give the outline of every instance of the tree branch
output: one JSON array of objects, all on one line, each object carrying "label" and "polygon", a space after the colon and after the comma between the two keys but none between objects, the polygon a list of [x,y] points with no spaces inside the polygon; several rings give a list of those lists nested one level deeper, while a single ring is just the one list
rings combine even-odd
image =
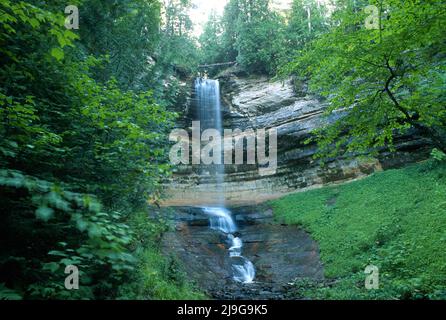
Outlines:
[{"label": "tree branch", "polygon": [[409,114],[409,113],[398,101],[393,93],[390,88],[392,81],[398,77],[398,76],[394,69],[390,66],[389,59],[390,58],[386,58],[386,66],[389,71],[391,75],[387,80],[384,88],[381,92],[386,92],[387,94],[394,104],[394,105],[399,111],[403,113],[407,122],[408,123],[419,130],[423,133],[427,135],[436,146],[441,150],[446,153],[446,145],[444,141],[439,137],[437,132],[431,128],[428,127],[418,122],[417,123],[417,118]]}]

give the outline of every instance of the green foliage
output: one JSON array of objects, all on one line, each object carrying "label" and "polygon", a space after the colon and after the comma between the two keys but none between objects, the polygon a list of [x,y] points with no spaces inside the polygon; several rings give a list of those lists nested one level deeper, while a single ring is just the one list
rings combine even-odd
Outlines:
[{"label": "green foliage", "polygon": [[[239,19],[239,23],[238,36],[235,45],[238,51],[237,62],[249,73],[257,73],[261,74],[274,75],[276,70],[281,51],[283,49],[284,37],[284,28],[280,16],[270,11],[267,7],[267,0],[264,6],[252,8],[248,11],[242,10]],[[262,3],[261,0],[255,3]]]},{"label": "green foliage", "polygon": [[22,300],[22,296],[20,294],[13,290],[9,289],[2,283],[0,283],[0,300]]},{"label": "green foliage", "polygon": [[[64,26],[63,1],[6,1],[0,3],[0,120],[0,201],[3,205],[0,220],[0,240],[2,244],[0,255],[0,298],[51,299],[112,299],[117,297],[119,288],[130,279],[138,265],[138,256],[133,247],[139,228],[128,225],[133,212],[147,206],[149,195],[162,193],[161,183],[170,173],[166,150],[168,146],[167,137],[177,114],[168,110],[180,102],[178,66],[185,62],[175,60],[180,54],[155,62],[156,56],[161,49],[161,36],[159,27],[160,7],[159,1],[81,1],[81,27],[79,31],[69,31]],[[64,286],[66,265],[76,265],[80,272],[80,290],[68,291]],[[177,35],[175,39],[188,42],[187,36]],[[94,28],[87,27],[94,22]]]},{"label": "green foliage", "polygon": [[298,52],[304,48],[309,43],[323,34],[328,31],[328,27],[329,23],[327,9],[324,5],[321,5],[312,0],[293,0],[292,9],[287,21],[285,33],[285,41],[282,50],[280,64],[282,65],[292,60]]},{"label": "green foliage", "polygon": [[209,17],[207,23],[205,24],[203,32],[200,36],[199,41],[201,45],[201,49],[203,57],[201,59],[203,64],[212,63],[221,63],[228,62],[230,59],[225,51],[225,48],[222,37],[224,29],[223,28],[223,24],[220,17],[214,12],[212,12]]},{"label": "green foliage", "polygon": [[138,263],[135,271],[129,282],[120,288],[119,295],[119,299],[129,299],[144,300],[148,299],[163,300],[205,299],[206,297],[197,290],[188,280],[178,261],[173,257],[167,257],[162,254],[161,249],[160,240],[162,233],[168,230],[167,222],[147,219],[147,213],[140,212],[132,216],[130,223],[132,230],[135,230],[134,241],[132,245],[134,251],[138,259]]},{"label": "green foliage", "polygon": [[181,269],[177,269],[178,262],[172,258],[167,258],[156,248],[146,248],[137,255],[139,261],[133,281],[121,288],[121,294],[120,299],[145,300],[149,299],[154,300],[197,300],[206,299],[205,295],[199,292],[194,286],[187,282],[187,276]]},{"label": "green foliage", "polygon": [[100,70],[97,75],[100,79],[107,79],[113,76],[118,80],[121,88],[145,90],[152,81],[154,65],[147,62],[154,56],[159,44],[160,37],[159,30],[161,5],[159,1],[128,0],[114,1],[92,0],[83,2],[79,8],[81,26],[79,30],[83,45],[87,52],[96,56],[109,55],[110,63]]},{"label": "green foliage", "polygon": [[295,60],[283,68],[282,73],[295,75],[308,79],[311,90],[327,99],[330,106],[327,113],[332,122],[314,133],[319,144],[321,157],[330,157],[340,153],[369,152],[385,146],[393,150],[393,140],[395,133],[406,133],[413,128],[417,129],[418,133],[431,141],[438,149],[445,150],[445,86],[445,33],[441,25],[445,18],[445,13],[443,3],[432,1],[412,1],[387,0],[369,2],[379,9],[379,21],[377,29],[368,29],[365,24],[369,14],[363,9],[370,3],[363,1],[338,1],[335,13],[332,15],[333,27],[325,34],[309,44],[297,54]]},{"label": "green foliage", "polygon": [[202,54],[202,59],[204,63],[232,62],[237,61],[244,71],[250,74],[258,74],[275,75],[281,65],[290,61],[296,51],[300,49],[307,43],[318,36],[327,29],[326,24],[326,8],[313,1],[294,0],[292,9],[289,14],[277,12],[271,9],[271,1],[267,0],[252,1],[244,0],[230,0],[225,9],[223,17],[219,17],[214,14],[211,14],[200,39]]},{"label": "green foliage", "polygon": [[[105,81],[113,77],[117,80],[120,88],[144,92],[150,90],[159,104],[170,107],[175,106],[178,102],[183,90],[178,85],[179,79],[186,79],[189,75],[194,73],[198,64],[198,51],[191,35],[192,24],[186,13],[191,5],[190,1],[169,1],[168,6],[162,9],[162,1],[131,0],[117,1],[94,0],[84,2],[80,8],[81,26],[79,30],[84,50],[95,57],[107,55],[110,63],[104,66],[95,73],[93,78]],[[161,20],[162,16],[161,12],[165,13],[164,24]]]},{"label": "green foliage", "polygon": [[434,148],[431,153],[431,157],[435,160],[439,162],[442,162],[446,160],[446,154],[440,150],[439,150],[436,148]]},{"label": "green foliage", "polygon": [[[320,245],[321,258],[324,264],[327,284],[313,284],[307,287],[296,284],[295,289],[298,296],[323,299],[444,299],[446,290],[445,274],[446,268],[445,242],[446,210],[444,195],[446,191],[445,175],[446,169],[443,164],[433,165],[429,162],[411,166],[405,169],[393,170],[375,174],[366,179],[339,186],[324,188],[293,195],[272,202],[276,218],[290,224],[298,224],[304,227]],[[364,269],[371,264],[378,266],[380,271],[380,290],[366,291],[364,284],[365,278]]]},{"label": "green foliage", "polygon": [[177,71],[180,75],[184,75],[193,74],[196,70],[198,64],[199,56],[195,43],[195,39],[191,36],[192,26],[193,28],[192,22],[187,14],[192,5],[190,0],[181,0],[179,1],[170,1],[166,8],[166,21],[161,40],[162,43],[157,56],[157,60],[162,64],[166,66],[164,72],[168,72],[173,70]]},{"label": "green foliage", "polygon": [[204,63],[229,62],[237,61],[244,70],[249,73],[266,74],[274,74],[276,69],[280,53],[283,48],[284,36],[284,26],[283,19],[277,14],[269,9],[269,0],[254,1],[240,0],[230,0],[226,7],[222,19],[215,15],[211,15],[200,40],[203,53],[203,58]]},{"label": "green foliage", "polygon": [[164,108],[157,104],[153,100],[151,92],[136,93],[132,91],[122,92],[113,78],[102,85],[98,86],[88,74],[89,65],[97,65],[97,59],[90,58],[85,65],[76,65],[77,70],[81,72],[81,75],[73,71],[73,94],[79,107],[76,111],[82,115],[82,127],[89,128],[88,132],[69,131],[70,139],[77,141],[88,141],[87,145],[78,149],[83,151],[91,147],[91,153],[81,155],[76,152],[73,156],[77,158],[82,157],[83,166],[93,168],[97,179],[89,176],[95,183],[91,192],[100,193],[102,199],[112,207],[123,205],[115,202],[119,199],[124,200],[126,195],[129,197],[127,205],[142,205],[148,197],[148,193],[157,191],[159,187],[158,178],[168,172],[169,167],[166,163],[165,153],[167,145],[166,137],[176,115],[168,112]]}]

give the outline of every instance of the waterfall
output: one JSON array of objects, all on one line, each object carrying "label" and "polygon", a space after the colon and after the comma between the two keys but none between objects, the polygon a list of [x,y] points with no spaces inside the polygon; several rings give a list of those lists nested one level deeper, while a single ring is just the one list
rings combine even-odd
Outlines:
[{"label": "waterfall", "polygon": [[[232,265],[233,279],[238,282],[245,283],[252,283],[255,277],[255,268],[252,262],[246,258],[242,256],[243,243],[240,237],[236,236],[237,227],[230,211],[225,207],[223,186],[224,178],[224,164],[215,164],[210,166],[201,166],[201,173],[213,174],[219,195],[219,206],[203,208],[204,213],[208,215],[211,229],[221,232],[226,235],[228,243],[228,252]],[[202,131],[209,129],[215,129],[223,134],[221,105],[220,96],[220,89],[218,80],[214,80],[199,78],[195,82],[196,101],[197,111],[196,113],[200,121]]]},{"label": "waterfall", "polygon": [[[221,106],[219,80],[214,80],[199,78],[195,82],[195,88],[197,103],[197,117],[200,122],[201,132],[202,132],[208,129],[215,129],[222,134],[223,132]],[[215,165],[201,167],[201,173],[213,174],[216,180],[216,185],[220,194],[220,202],[222,206],[224,203],[224,194],[222,189],[224,177],[224,164],[213,164]],[[223,158],[223,153],[221,155]]]},{"label": "waterfall", "polygon": [[210,216],[210,225],[212,229],[216,230],[221,231],[227,234],[232,234],[237,230],[234,222],[227,209],[221,208],[204,208],[204,212]]},{"label": "waterfall", "polygon": [[255,277],[255,268],[251,261],[242,256],[243,241],[233,234],[238,230],[229,210],[221,207],[206,207],[202,209],[209,216],[211,229],[224,233],[227,237],[229,249],[228,249],[232,264],[233,278],[235,281],[245,283],[252,283]]}]

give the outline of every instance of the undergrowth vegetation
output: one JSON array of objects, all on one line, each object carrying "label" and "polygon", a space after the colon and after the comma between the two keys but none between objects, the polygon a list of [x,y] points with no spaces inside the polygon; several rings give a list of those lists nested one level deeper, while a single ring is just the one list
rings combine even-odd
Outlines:
[{"label": "undergrowth vegetation", "polygon": [[[442,299],[446,298],[446,213],[446,166],[443,161],[431,160],[426,162],[410,166],[406,168],[377,173],[363,180],[337,186],[332,186],[293,195],[272,202],[277,220],[290,224],[300,224],[320,244],[320,255],[325,268],[326,283],[312,283],[304,279],[299,279],[295,284],[294,296],[321,299]],[[379,267],[379,290],[365,290],[365,269],[369,264]]]},{"label": "undergrowth vegetation", "polygon": [[[164,300],[193,300],[206,298],[193,283],[191,283],[182,267],[181,263],[174,255],[169,255],[162,251],[161,240],[163,233],[169,231],[169,225],[166,219],[149,219],[146,212],[140,212],[131,217],[130,226],[135,232],[132,246],[132,250],[138,262],[135,267],[135,271],[129,282],[121,287],[119,293],[119,299],[132,299],[143,300],[147,299]],[[162,216],[169,217],[169,209],[163,209]]]},{"label": "undergrowth vegetation", "polygon": [[[65,28],[65,1],[19,1],[1,0],[0,5],[0,241],[0,299],[118,299],[123,285],[131,283],[144,262],[150,279],[143,286],[153,286],[153,281],[162,283],[170,274],[153,275],[151,271],[163,268],[159,253],[143,253],[154,245],[149,242],[135,245],[141,231],[132,221],[140,210],[148,217],[147,200],[157,203],[162,195],[162,181],[170,175],[168,156],[168,135],[177,116],[174,108],[183,102],[185,89],[180,84],[195,68],[194,58],[196,49],[189,38],[191,27],[184,13],[191,4],[184,2],[170,4],[166,16],[170,23],[160,26],[162,3],[158,1],[126,1],[78,0],[70,3],[79,7],[80,29]],[[67,267],[79,270],[79,290],[69,290],[66,285]],[[166,289],[156,291],[155,287],[143,297],[154,298],[171,297],[176,285],[166,281]],[[161,264],[151,265],[147,259],[156,259]],[[160,233],[149,228],[146,232]],[[188,53],[178,48],[188,48]]]}]

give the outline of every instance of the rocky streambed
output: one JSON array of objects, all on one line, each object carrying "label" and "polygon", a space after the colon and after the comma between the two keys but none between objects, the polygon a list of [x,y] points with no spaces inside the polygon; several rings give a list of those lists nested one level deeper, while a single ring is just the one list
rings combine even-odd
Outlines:
[{"label": "rocky streambed", "polygon": [[233,262],[228,253],[229,246],[226,235],[209,227],[209,218],[201,208],[176,208],[173,222],[175,226],[174,230],[166,234],[162,241],[162,246],[165,253],[176,257],[182,264],[188,277],[212,298],[221,299],[286,299],[289,284],[297,279],[310,279],[316,281],[323,281],[323,267],[319,257],[319,250],[318,246],[305,231],[295,226],[286,226],[274,222],[272,210],[264,206],[230,209],[238,226],[236,234],[243,242],[243,255],[254,264],[256,271],[254,283],[244,284],[234,280],[231,266]]}]

